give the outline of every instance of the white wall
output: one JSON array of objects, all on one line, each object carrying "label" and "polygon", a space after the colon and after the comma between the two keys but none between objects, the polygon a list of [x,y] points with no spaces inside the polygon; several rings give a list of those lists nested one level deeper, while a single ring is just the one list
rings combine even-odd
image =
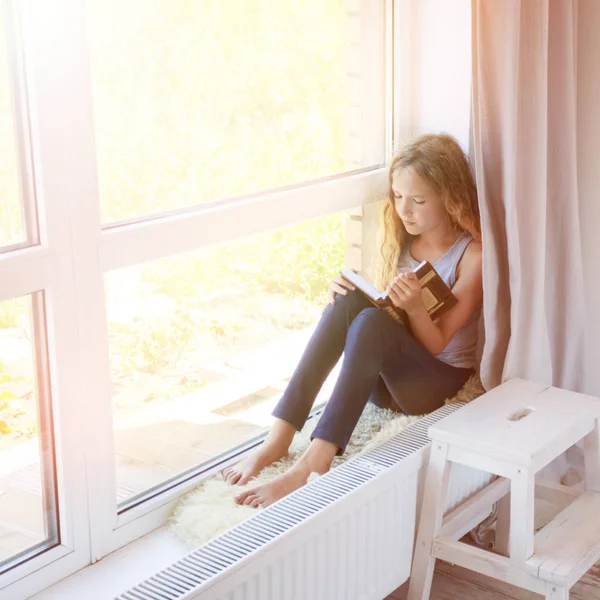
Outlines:
[{"label": "white wall", "polygon": [[455,136],[465,151],[468,152],[469,136],[471,74],[471,0],[400,0],[400,41],[395,55],[401,66],[400,75],[399,138],[426,133],[445,132]]},{"label": "white wall", "polygon": [[[396,59],[399,63],[400,104],[395,107],[398,120],[397,139],[400,143],[409,136],[427,132],[444,131],[456,136],[464,149],[468,151],[470,108],[471,73],[471,0],[399,0],[400,38],[396,52]],[[578,139],[579,195],[582,235],[581,240],[586,272],[586,298],[588,327],[586,381],[583,388],[586,392],[600,397],[600,35],[600,0],[579,0],[578,25]]]},{"label": "white wall", "polygon": [[588,324],[587,333],[587,357],[585,391],[596,396],[600,396],[600,35],[600,2],[596,0],[579,0],[578,29],[578,175],[580,211],[582,232],[582,247],[586,277],[586,308]]}]

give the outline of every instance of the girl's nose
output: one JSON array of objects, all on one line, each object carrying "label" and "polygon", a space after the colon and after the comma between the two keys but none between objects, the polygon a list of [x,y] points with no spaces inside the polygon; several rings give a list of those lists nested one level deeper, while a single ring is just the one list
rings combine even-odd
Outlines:
[{"label": "girl's nose", "polygon": [[410,215],[411,213],[409,209],[409,205],[404,198],[403,198],[396,201],[396,206],[397,210],[400,215]]}]

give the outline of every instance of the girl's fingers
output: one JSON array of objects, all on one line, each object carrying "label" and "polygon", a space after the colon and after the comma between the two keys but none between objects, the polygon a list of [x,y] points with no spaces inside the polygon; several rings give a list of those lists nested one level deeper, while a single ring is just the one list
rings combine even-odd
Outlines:
[{"label": "girl's fingers", "polygon": [[328,302],[335,305],[335,299],[336,295],[347,295],[348,291],[356,290],[354,286],[340,277],[335,277],[333,281],[331,282],[328,295]]},{"label": "girl's fingers", "polygon": [[394,283],[390,286],[390,294],[395,294],[397,298],[401,300],[405,298],[406,294],[402,288],[398,285]]},{"label": "girl's fingers", "polygon": [[342,276],[336,276],[333,281],[333,283],[338,285],[341,287],[351,290],[355,290],[355,286],[341,277]]},{"label": "girl's fingers", "polygon": [[347,294],[349,290],[346,288],[335,283],[333,284],[332,284],[331,288],[334,293],[334,294],[347,295]]},{"label": "girl's fingers", "polygon": [[394,282],[391,286],[391,287],[399,297],[403,297],[406,293],[406,288],[399,282]]},{"label": "girl's fingers", "polygon": [[402,279],[399,279],[396,283],[396,284],[403,293],[409,294],[413,291],[412,290],[411,286]]},{"label": "girl's fingers", "polygon": [[402,307],[402,301],[400,296],[396,290],[394,285],[393,284],[390,288],[388,295],[392,301],[394,305],[398,307]]},{"label": "girl's fingers", "polygon": [[409,288],[416,291],[420,291],[421,287],[419,281],[414,273],[410,272],[411,273],[400,274],[398,277],[398,281],[403,283]]}]

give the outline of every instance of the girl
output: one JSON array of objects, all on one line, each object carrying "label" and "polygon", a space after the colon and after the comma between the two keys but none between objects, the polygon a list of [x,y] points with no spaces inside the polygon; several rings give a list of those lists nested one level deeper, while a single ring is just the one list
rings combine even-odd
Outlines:
[{"label": "girl", "polygon": [[[263,444],[244,460],[222,472],[224,481],[242,486],[267,466],[285,455],[296,432],[302,429],[319,389],[343,352],[344,357],[339,377],[306,451],[293,467],[275,480],[236,495],[236,502],[254,507],[266,507],[305,484],[311,472],[322,474],[328,471],[335,455],[343,453],[367,401],[411,415],[428,413],[442,406],[445,399],[455,395],[475,371],[477,331],[482,302],[482,274],[479,213],[475,183],[467,160],[456,140],[449,135],[423,135],[407,145],[391,163],[389,195],[384,207],[383,266],[379,284],[387,289],[394,304],[407,312],[411,332],[372,305],[338,276],[330,286],[329,302],[282,397],[272,413],[276,418]],[[458,299],[458,303],[434,323],[421,300],[420,286],[412,270],[422,259],[431,262]]]}]

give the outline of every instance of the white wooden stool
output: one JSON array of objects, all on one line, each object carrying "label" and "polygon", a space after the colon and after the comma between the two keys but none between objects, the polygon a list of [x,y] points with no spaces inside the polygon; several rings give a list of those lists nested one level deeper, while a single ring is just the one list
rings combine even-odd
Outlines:
[{"label": "white wooden stool", "polygon": [[[554,600],[568,600],[570,588],[600,557],[600,399],[519,379],[513,379],[485,394],[429,428],[432,444],[409,586],[408,600],[425,600],[429,598],[435,563],[437,558],[532,591]],[[502,499],[508,503],[510,515],[508,557],[457,541],[489,515],[493,505]],[[535,481],[535,474],[580,439],[585,439],[585,491]],[[444,510],[451,463],[459,463],[498,475],[497,479],[445,516]],[[534,497],[571,496],[571,503],[538,532],[534,531]]]}]

